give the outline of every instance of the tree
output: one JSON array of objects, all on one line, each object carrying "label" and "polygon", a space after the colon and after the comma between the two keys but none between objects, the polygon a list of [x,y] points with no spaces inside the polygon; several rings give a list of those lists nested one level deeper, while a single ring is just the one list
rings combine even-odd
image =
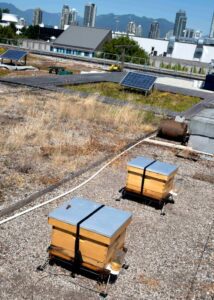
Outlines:
[{"label": "tree", "polygon": [[12,39],[16,38],[16,34],[11,26],[4,27],[0,26],[0,38],[3,38]]},{"label": "tree", "polygon": [[38,39],[39,37],[40,27],[38,25],[34,26],[31,25],[27,28],[23,28],[22,30],[22,34],[23,36],[28,38],[31,39]]},{"label": "tree", "polygon": [[[14,24],[15,23],[11,23],[10,25],[6,27],[0,26],[0,38],[13,39],[17,38],[16,37],[16,28]],[[2,18],[2,14],[5,13],[10,13],[10,10],[6,8],[4,9],[0,9],[0,21]]]},{"label": "tree", "polygon": [[127,36],[123,36],[125,37],[121,37],[115,38],[110,41],[105,43],[102,49],[102,51],[109,54],[108,57],[110,59],[117,60],[118,58],[121,59],[122,51],[125,47],[126,48],[125,57],[125,61],[128,62],[134,60],[133,62],[137,61],[136,57],[137,58],[141,58],[140,62],[141,61],[145,63],[146,60],[148,60],[148,54],[141,48],[137,42],[131,39]]}]

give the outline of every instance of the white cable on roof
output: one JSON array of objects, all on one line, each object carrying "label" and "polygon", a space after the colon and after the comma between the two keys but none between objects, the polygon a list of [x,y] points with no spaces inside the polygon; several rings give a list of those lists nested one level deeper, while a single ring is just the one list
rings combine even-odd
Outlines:
[{"label": "white cable on roof", "polygon": [[39,204],[32,207],[16,214],[1,221],[0,220],[0,225],[13,220],[21,216],[30,212],[46,205],[67,195],[77,190],[92,180],[98,175],[106,168],[111,164],[118,159],[123,155],[131,150],[143,142],[147,138],[143,138],[143,139],[139,141],[122,152],[116,156],[111,160],[107,163],[94,174],[86,180],[80,184],[68,191],[58,196]]}]

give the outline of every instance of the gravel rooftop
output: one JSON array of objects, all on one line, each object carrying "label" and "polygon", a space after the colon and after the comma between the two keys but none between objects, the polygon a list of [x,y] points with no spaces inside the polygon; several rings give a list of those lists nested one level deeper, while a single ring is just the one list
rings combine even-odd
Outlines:
[{"label": "gravel rooftop", "polygon": [[[65,270],[58,266],[48,266],[43,273],[35,271],[37,267],[44,262],[47,256],[46,250],[50,242],[51,227],[47,223],[48,213],[68,199],[78,195],[91,199],[104,204],[133,212],[133,220],[128,229],[126,240],[127,252],[126,259],[130,266],[128,270],[123,270],[115,284],[109,286],[109,299],[213,299],[214,295],[214,234],[213,213],[214,203],[213,198],[214,190],[211,178],[214,176],[214,162],[203,160],[195,162],[176,157],[175,152],[164,148],[143,144],[136,148],[109,167],[95,179],[75,193],[5,224],[0,227],[0,299],[87,299],[99,299],[99,295],[91,289],[100,289],[96,283],[79,275],[74,279],[70,276],[70,272]],[[124,186],[126,174],[126,165],[129,160],[139,155],[153,157],[179,166],[179,171],[176,177],[176,188],[178,195],[175,200],[175,204],[167,204],[165,211],[167,215],[161,216],[159,211],[152,207],[128,200],[115,201],[119,195],[118,190]],[[94,169],[73,181],[68,183],[34,202],[36,204],[51,198],[73,187],[94,173],[98,169]],[[200,180],[194,178],[196,174]]]}]

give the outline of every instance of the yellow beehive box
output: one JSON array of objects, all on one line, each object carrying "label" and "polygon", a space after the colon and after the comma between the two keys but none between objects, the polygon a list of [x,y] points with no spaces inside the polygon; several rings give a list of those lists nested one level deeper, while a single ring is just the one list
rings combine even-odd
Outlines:
[{"label": "yellow beehive box", "polygon": [[175,175],[178,169],[177,166],[148,158],[144,157],[137,157],[129,162],[127,166],[127,170],[128,172],[126,182],[126,191],[138,194],[158,200],[162,200],[165,199],[173,188],[174,180]]},{"label": "yellow beehive box", "polygon": [[49,250],[50,256],[56,256],[69,261],[74,260],[77,229],[77,224],[84,220],[80,225],[79,234],[79,248],[81,255],[82,264],[94,270],[98,270],[105,269],[107,265],[111,262],[117,251],[123,249],[125,241],[125,236],[127,227],[131,221],[132,216],[131,213],[110,207],[98,204],[98,203],[82,198],[74,198],[49,214],[49,224],[52,225],[51,245]]}]

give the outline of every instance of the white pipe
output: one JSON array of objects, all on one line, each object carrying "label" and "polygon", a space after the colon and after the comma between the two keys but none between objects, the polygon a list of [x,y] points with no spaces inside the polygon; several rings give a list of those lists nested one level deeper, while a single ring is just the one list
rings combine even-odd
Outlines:
[{"label": "white pipe", "polygon": [[192,152],[193,153],[209,156],[213,157],[214,155],[210,153],[202,152],[203,151],[194,150],[193,148],[181,145],[172,144],[170,143],[157,140],[153,140],[151,139],[153,137],[147,138],[143,141],[151,144],[159,145],[160,146],[164,146],[176,149],[183,150],[187,150]]},{"label": "white pipe", "polygon": [[75,191],[88,183],[92,180],[98,175],[106,168],[111,164],[118,159],[123,155],[139,145],[144,142],[146,138],[144,138],[138,142],[122,152],[115,157],[110,161],[107,163],[94,174],[86,180],[70,190],[58,196],[39,204],[27,209],[12,216],[2,220],[1,222],[0,220],[0,225],[5,224],[5,223],[13,220],[21,216],[30,212],[46,205],[67,195]]}]

